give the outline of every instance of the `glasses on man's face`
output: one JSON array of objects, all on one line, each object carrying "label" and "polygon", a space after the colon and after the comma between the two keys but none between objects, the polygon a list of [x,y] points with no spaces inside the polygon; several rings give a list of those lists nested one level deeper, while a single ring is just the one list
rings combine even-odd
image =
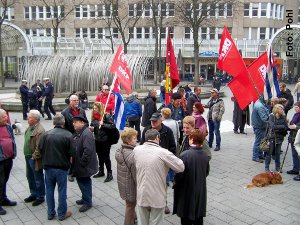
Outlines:
[{"label": "glasses on man's face", "polygon": [[103,89],[103,91],[108,91],[110,89]]}]

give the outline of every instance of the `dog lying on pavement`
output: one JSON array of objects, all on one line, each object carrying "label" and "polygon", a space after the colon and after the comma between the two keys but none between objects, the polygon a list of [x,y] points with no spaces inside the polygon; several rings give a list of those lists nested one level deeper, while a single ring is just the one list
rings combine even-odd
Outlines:
[{"label": "dog lying on pavement", "polygon": [[249,184],[245,187],[247,188],[258,187],[262,187],[267,186],[271,184],[281,184],[283,183],[282,178],[279,172],[272,172],[268,173],[262,173],[257,175],[252,179],[252,183]]}]

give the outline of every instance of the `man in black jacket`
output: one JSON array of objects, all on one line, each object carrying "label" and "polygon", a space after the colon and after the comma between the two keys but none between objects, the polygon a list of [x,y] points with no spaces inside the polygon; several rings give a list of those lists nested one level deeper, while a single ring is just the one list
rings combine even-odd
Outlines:
[{"label": "man in black jacket", "polygon": [[60,114],[54,115],[53,122],[54,128],[46,132],[42,137],[39,144],[39,148],[43,159],[43,168],[45,172],[46,197],[48,209],[48,220],[52,220],[55,216],[55,207],[54,192],[56,184],[58,185],[58,206],[57,211],[59,220],[61,221],[71,216],[71,212],[67,210],[67,178],[68,170],[70,166],[70,161],[71,157],[74,153],[72,147],[72,134],[64,128],[65,120],[64,116]]},{"label": "man in black jacket", "polygon": [[191,95],[189,97],[187,101],[188,101],[187,105],[187,109],[188,115],[192,115],[193,110],[193,106],[195,102],[201,102],[200,95],[201,91],[201,87],[195,87],[194,89],[194,93]]},{"label": "man in black jacket", "polygon": [[20,87],[19,86],[20,95],[21,93],[21,98],[23,114],[23,120],[27,120],[28,104],[29,102],[28,98],[28,94],[29,88],[27,86],[27,80],[22,80],[22,83]]},{"label": "man in black jacket", "polygon": [[286,84],[282,82],[279,85],[280,92],[280,96],[278,97],[283,98],[284,98],[288,101],[287,102],[284,106],[284,110],[286,115],[287,115],[289,110],[292,108],[293,108],[294,100],[290,90],[286,88]]},{"label": "man in black jacket", "polygon": [[150,125],[150,119],[153,113],[157,112],[156,100],[156,96],[157,92],[154,88],[150,90],[148,95],[145,99],[144,105],[144,109],[142,117],[142,121],[141,125],[144,127],[146,127]]},{"label": "man in black jacket", "polygon": [[39,101],[42,101],[43,98],[45,98],[44,107],[44,111],[47,115],[48,118],[44,119],[47,120],[52,120],[51,112],[54,116],[56,113],[52,105],[52,101],[54,96],[54,89],[53,85],[49,80],[49,78],[44,78],[43,80],[45,84],[45,88],[43,93],[41,97],[40,96]]},{"label": "man in black jacket", "polygon": [[85,212],[92,207],[92,183],[91,176],[98,172],[98,163],[94,138],[92,133],[87,126],[88,122],[82,115],[78,115],[73,117],[73,125],[76,133],[73,136],[73,144],[76,154],[74,162],[74,167],[73,174],[76,178],[77,182],[82,194],[82,199],[76,201],[76,204],[82,205],[78,212]]}]

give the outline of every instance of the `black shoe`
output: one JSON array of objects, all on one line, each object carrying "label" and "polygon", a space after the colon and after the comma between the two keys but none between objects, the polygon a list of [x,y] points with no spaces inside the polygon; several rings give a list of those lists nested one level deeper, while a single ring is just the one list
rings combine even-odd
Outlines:
[{"label": "black shoe", "polygon": [[5,209],[3,209],[0,205],[0,215],[5,215],[7,213]]},{"label": "black shoe", "polygon": [[6,199],[2,202],[2,206],[16,206],[17,204],[17,202],[16,201],[12,201],[8,199]]},{"label": "black shoe", "polygon": [[220,147],[219,146],[215,146],[217,147],[213,150],[216,151],[220,151]]},{"label": "black shoe", "polygon": [[265,160],[265,157],[264,156],[260,156],[259,159],[264,160]]},{"label": "black shoe", "polygon": [[287,170],[287,174],[295,175],[299,175],[299,172],[293,170],[289,170],[288,172]]},{"label": "black shoe", "polygon": [[92,177],[95,178],[104,177],[105,175],[104,171],[100,171],[99,169],[99,172]]},{"label": "black shoe", "polygon": [[76,200],[76,204],[79,205],[83,205],[84,203],[83,199],[79,199],[81,200]]},{"label": "black shoe", "polygon": [[46,200],[42,199],[35,199],[37,200],[33,201],[32,206],[37,206],[41,204]]},{"label": "black shoe", "polygon": [[238,131],[234,131],[235,134],[239,134],[239,132]]},{"label": "black shoe", "polygon": [[93,207],[91,206],[83,205],[83,206],[79,208],[79,212],[85,212],[91,208]]},{"label": "black shoe", "polygon": [[47,118],[44,120],[52,120],[52,118]]},{"label": "black shoe", "polygon": [[26,203],[32,202],[36,200],[36,197],[32,196],[30,196],[24,199],[25,204]]},{"label": "black shoe", "polygon": [[297,176],[293,178],[293,180],[298,181],[300,181],[300,175],[297,175]]},{"label": "black shoe", "polygon": [[242,131],[240,131],[240,134],[248,134],[246,132]]},{"label": "black shoe", "polygon": [[108,172],[106,179],[105,178],[104,182],[108,182],[114,179],[113,178],[113,177],[111,172]]},{"label": "black shoe", "polygon": [[48,220],[53,220],[55,218],[55,214],[53,215],[48,215]]},{"label": "black shoe", "polygon": [[209,148],[212,148],[212,145],[209,145]]},{"label": "black shoe", "polygon": [[261,159],[252,159],[252,161],[259,162],[259,163],[263,163],[265,161]]}]

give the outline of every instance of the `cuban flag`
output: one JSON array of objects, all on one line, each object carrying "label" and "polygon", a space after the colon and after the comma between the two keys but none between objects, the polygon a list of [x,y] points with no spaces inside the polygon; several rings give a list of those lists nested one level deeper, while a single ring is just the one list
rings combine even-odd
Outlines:
[{"label": "cuban flag", "polygon": [[264,98],[269,100],[273,97],[278,97],[280,94],[279,84],[277,79],[278,75],[277,69],[275,65],[275,61],[272,49],[271,47],[268,53],[268,66],[266,75],[265,79],[265,83]]},{"label": "cuban flag", "polygon": [[126,115],[124,101],[121,93],[119,84],[118,79],[116,79],[112,92],[115,96],[115,108],[114,121],[117,128],[117,129],[122,130],[124,130],[125,125],[126,121]]}]

